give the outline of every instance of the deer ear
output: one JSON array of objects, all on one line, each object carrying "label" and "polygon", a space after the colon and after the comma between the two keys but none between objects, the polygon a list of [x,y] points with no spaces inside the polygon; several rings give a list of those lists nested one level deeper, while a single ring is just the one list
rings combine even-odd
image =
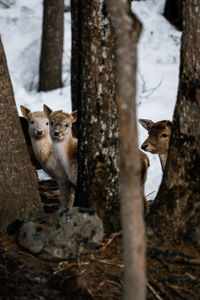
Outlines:
[{"label": "deer ear", "polygon": [[54,111],[48,107],[48,106],[44,104],[43,107],[43,109],[47,117],[49,117],[49,115]]},{"label": "deer ear", "polygon": [[77,110],[76,110],[72,112],[71,115],[73,119],[73,122],[76,122],[77,120]]},{"label": "deer ear", "polygon": [[139,123],[148,131],[150,130],[154,123],[154,122],[148,119],[139,119]]},{"label": "deer ear", "polygon": [[78,138],[78,133],[77,126],[77,122],[76,121],[72,123],[72,135],[74,138]]},{"label": "deer ear", "polygon": [[20,108],[23,116],[27,119],[29,114],[32,112],[26,107],[22,105],[20,105]]}]

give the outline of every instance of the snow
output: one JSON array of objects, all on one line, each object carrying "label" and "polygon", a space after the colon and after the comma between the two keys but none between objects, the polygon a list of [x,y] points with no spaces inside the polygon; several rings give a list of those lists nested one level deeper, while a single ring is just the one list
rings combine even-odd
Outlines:
[{"label": "snow", "polygon": [[[7,0],[6,2],[11,8],[6,8],[0,1],[0,23],[1,35],[7,57],[8,65],[11,76],[17,106],[20,116],[21,114],[19,107],[21,104],[26,106],[32,110],[42,110],[44,102],[54,110],[61,109],[71,113],[70,68],[71,44],[71,22],[70,13],[65,13],[64,45],[63,66],[63,77],[64,87],[50,92],[37,92],[39,63],[42,27],[42,0]],[[166,119],[172,120],[177,91],[179,67],[180,43],[181,34],[162,16],[165,0],[148,0],[144,1],[132,1],[132,11],[136,14],[143,24],[143,30],[138,47],[138,69],[137,114],[138,118],[142,118],[151,119],[155,121]],[[146,195],[154,191],[147,199],[153,199],[156,195],[162,176],[161,166],[157,155],[152,155],[148,153],[151,165],[149,169],[145,190]],[[147,132],[138,124],[139,140],[139,146],[147,138]],[[40,170],[38,178],[45,179],[44,175]],[[64,4],[69,5],[69,0],[66,0]]]}]

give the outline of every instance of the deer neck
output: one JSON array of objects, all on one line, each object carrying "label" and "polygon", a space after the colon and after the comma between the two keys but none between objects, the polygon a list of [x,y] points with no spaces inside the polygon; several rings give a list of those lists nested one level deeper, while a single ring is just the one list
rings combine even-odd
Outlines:
[{"label": "deer neck", "polygon": [[78,140],[75,138],[70,134],[71,135],[66,136],[64,140],[60,142],[53,143],[53,146],[59,160],[61,164],[64,168],[69,178],[75,186],[76,185],[77,169],[77,144]]},{"label": "deer neck", "polygon": [[167,161],[168,153],[161,153],[163,154],[159,154],[159,158],[161,163],[162,170],[164,173],[165,166]]},{"label": "deer neck", "polygon": [[41,138],[40,139],[36,139],[31,137],[31,141],[33,149],[34,152],[36,157],[43,167],[46,165],[47,160],[48,160],[50,155],[52,152],[52,143],[49,136]]}]

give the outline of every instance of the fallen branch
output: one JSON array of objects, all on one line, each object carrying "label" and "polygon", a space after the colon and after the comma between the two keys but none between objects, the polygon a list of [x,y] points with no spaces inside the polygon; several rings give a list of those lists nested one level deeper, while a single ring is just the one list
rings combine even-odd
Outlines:
[{"label": "fallen branch", "polygon": [[159,296],[159,295],[152,286],[148,283],[147,282],[147,287],[152,293],[156,298],[156,299],[161,300],[165,300]]}]

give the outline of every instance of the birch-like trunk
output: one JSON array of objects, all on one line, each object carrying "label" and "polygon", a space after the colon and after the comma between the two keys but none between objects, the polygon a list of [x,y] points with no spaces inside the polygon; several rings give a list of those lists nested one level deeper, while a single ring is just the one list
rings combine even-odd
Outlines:
[{"label": "birch-like trunk", "polygon": [[117,47],[116,51],[117,57],[117,90],[116,95],[118,104],[120,124],[120,168],[122,224],[123,234],[124,262],[125,266],[124,273],[124,299],[129,300],[141,300],[145,299],[146,291],[146,280],[145,237],[141,191],[140,182],[141,170],[137,139],[136,116],[136,107],[135,103],[136,89],[137,50],[137,45],[141,28],[141,24],[131,12],[128,4],[121,0],[105,0],[111,16],[116,35],[116,41]]}]

